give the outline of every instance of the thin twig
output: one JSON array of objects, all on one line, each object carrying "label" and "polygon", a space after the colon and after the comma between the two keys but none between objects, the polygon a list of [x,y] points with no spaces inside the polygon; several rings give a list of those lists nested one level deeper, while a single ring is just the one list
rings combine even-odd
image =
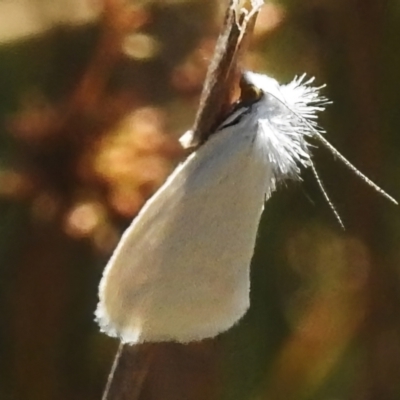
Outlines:
[{"label": "thin twig", "polygon": [[123,343],[120,343],[116,354],[109,374],[107,380],[106,386],[103,393],[102,400],[107,400],[111,385],[114,377],[115,371],[120,360],[120,359],[124,345]]},{"label": "thin twig", "polygon": [[220,121],[226,114],[232,104],[235,93],[238,89],[240,74],[239,60],[241,55],[245,49],[254,26],[258,12],[264,1],[250,0],[243,1],[235,0],[231,0],[227,10],[222,31],[217,41],[213,59],[210,64],[204,84],[199,106],[193,128],[193,141],[192,145],[203,144],[213,132]]}]

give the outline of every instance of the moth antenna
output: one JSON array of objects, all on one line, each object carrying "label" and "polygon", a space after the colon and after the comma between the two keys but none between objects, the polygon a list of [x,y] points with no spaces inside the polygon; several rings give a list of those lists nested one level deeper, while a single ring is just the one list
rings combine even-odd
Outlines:
[{"label": "moth antenna", "polygon": [[311,160],[311,168],[319,187],[323,195],[334,215],[337,221],[343,230],[345,230],[345,227],[341,218],[334,205],[330,199],[324,187],[321,179],[318,174],[314,164]]},{"label": "moth antenna", "polygon": [[283,101],[277,97],[270,93],[273,97],[289,110],[296,116],[313,132],[315,136],[320,142],[324,146],[335,156],[351,171],[362,180],[371,187],[378,193],[385,197],[390,201],[396,205],[399,203],[391,196],[360,171],[345,157],[311,124],[308,120],[292,109]]},{"label": "moth antenna", "polygon": [[316,137],[334,156],[338,157],[341,162],[358,177],[380,194],[396,205],[399,203],[391,196],[360,171],[346,158],[332,145],[323,136],[323,135],[303,118],[299,116],[302,120],[314,133]]}]

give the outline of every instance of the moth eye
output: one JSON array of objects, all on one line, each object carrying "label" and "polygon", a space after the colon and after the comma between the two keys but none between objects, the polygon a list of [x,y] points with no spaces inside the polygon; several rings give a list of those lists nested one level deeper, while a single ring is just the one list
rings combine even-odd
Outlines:
[{"label": "moth eye", "polygon": [[241,99],[240,97],[241,102],[248,102],[252,103],[258,101],[263,95],[263,91],[258,87],[254,85],[249,82],[242,76],[241,81],[240,79]]}]

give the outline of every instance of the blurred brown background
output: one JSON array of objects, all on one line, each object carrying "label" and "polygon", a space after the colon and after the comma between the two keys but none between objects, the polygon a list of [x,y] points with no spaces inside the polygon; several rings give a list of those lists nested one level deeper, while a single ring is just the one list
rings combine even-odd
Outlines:
[{"label": "blurred brown background", "polygon": [[[122,231],[183,155],[176,139],[192,124],[201,88],[226,3],[216,0],[96,0],[1,0],[0,5],[0,343],[0,400],[28,400],[100,399],[118,342],[99,333],[93,318],[101,272]],[[400,400],[400,324],[399,209],[381,198],[322,149],[315,149],[315,163],[348,230],[341,231],[310,173],[305,171],[303,184],[289,182],[267,202],[253,262],[252,309],[236,327],[207,344],[197,346],[184,377],[170,353],[162,362],[155,359],[147,365],[142,378],[149,389],[136,397],[142,399],[302,400]],[[252,45],[245,61],[248,68],[268,73],[284,83],[304,72],[316,76],[318,84],[327,83],[324,94],[334,102],[320,119],[332,143],[362,171],[400,200],[400,149],[400,0],[276,0],[267,2],[258,19]],[[190,397],[179,397],[177,386],[184,385],[194,392]],[[214,368],[206,371],[197,361],[204,356]],[[169,376],[161,385],[152,371]]]}]

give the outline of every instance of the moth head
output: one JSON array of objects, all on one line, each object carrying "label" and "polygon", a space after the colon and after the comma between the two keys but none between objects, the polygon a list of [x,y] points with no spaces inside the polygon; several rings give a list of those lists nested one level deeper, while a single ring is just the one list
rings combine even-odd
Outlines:
[{"label": "moth head", "polygon": [[240,98],[241,102],[248,102],[252,103],[260,100],[263,95],[263,93],[262,89],[248,78],[249,72],[246,72],[242,74],[239,85],[240,85],[241,94]]},{"label": "moth head", "polygon": [[246,71],[242,74],[240,82],[241,96],[241,100],[244,101],[250,100],[257,101],[261,100],[265,94],[270,94],[274,96],[278,99],[282,101],[284,100],[281,92],[279,83],[274,79],[266,75],[254,73],[249,71]]}]

